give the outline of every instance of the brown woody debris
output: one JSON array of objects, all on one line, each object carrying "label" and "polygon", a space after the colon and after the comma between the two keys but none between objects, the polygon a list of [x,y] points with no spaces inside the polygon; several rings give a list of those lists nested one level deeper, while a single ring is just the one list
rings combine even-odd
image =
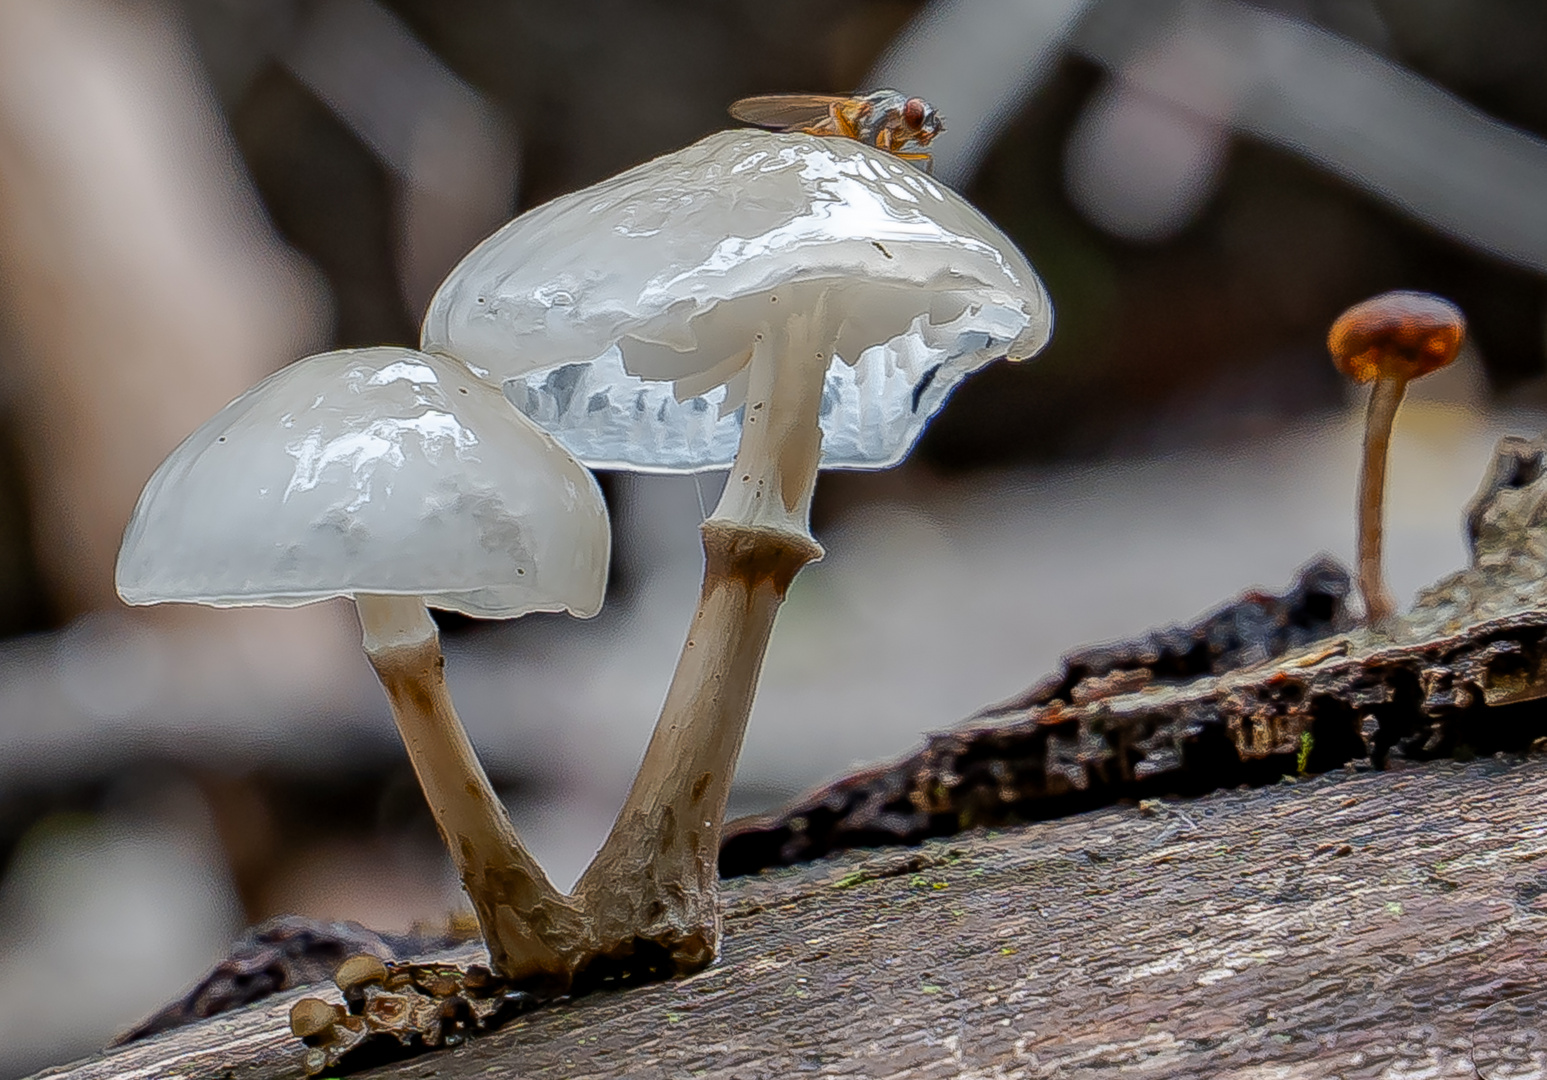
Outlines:
[{"label": "brown woody debris", "polygon": [[443,963],[386,963],[368,953],[346,959],[333,978],[343,997],[342,1005],[312,997],[299,999],[290,1009],[291,1032],[308,1046],[303,1063],[308,1077],[330,1069],[362,1067],[432,1048],[459,1045],[469,1034],[494,1027],[537,1003],[529,994],[511,990],[508,983],[480,964],[465,968]]},{"label": "brown woody debris", "polygon": [[390,959],[394,954],[393,942],[353,922],[326,922],[294,916],[281,916],[251,928],[192,989],[116,1039],[113,1045],[121,1045],[250,1004],[282,991],[325,980],[349,955],[367,953]]},{"label": "brown woody debris", "polygon": [[1196,623],[1070,654],[1058,675],[948,731],[932,735],[920,750],[902,760],[843,778],[771,815],[730,823],[721,852],[721,875],[732,876],[803,861],[847,848],[922,841],[972,828],[1048,818],[1121,800],[1193,793],[1345,766],[1381,769],[1405,761],[1529,749],[1547,734],[1547,456],[1544,439],[1501,441],[1488,477],[1465,513],[1473,564],[1425,591],[1412,611],[1375,629],[1353,628],[1345,609],[1348,574],[1328,559],[1311,564],[1283,597],[1249,594]]}]

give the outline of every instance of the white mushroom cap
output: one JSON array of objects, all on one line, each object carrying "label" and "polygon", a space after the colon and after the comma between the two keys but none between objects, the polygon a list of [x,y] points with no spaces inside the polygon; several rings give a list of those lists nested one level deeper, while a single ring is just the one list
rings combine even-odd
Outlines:
[{"label": "white mushroom cap", "polygon": [[561,609],[587,617],[601,608],[611,542],[606,511],[594,478],[548,435],[513,411],[500,394],[456,363],[399,346],[325,353],[293,363],[243,394],[183,442],[159,467],[144,490],[126,532],[117,567],[118,592],[127,603],[193,602],[217,606],[290,606],[359,593],[422,596],[426,604],[475,616],[501,618]]},{"label": "white mushroom cap", "polygon": [[824,293],[835,357],[825,378],[822,466],[881,468],[900,460],[961,377],[996,358],[1029,358],[1045,344],[1051,329],[1051,304],[1034,271],[1009,239],[961,197],[893,155],[853,140],[737,129],[724,132],[523,214],[474,249],[438,289],[425,318],[421,347],[454,356],[506,387],[507,396],[590,465],[678,471],[724,466],[736,453],[752,331],[775,313],[809,310]]}]

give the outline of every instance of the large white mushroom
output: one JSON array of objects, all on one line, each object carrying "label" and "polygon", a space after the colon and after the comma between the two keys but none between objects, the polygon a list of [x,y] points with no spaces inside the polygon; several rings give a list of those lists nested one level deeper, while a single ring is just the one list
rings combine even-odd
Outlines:
[{"label": "large white mushroom", "polygon": [[116,585],[127,603],[189,602],[217,606],[293,606],[335,597],[352,597],[359,613],[365,651],[378,674],[419,780],[481,924],[496,970],[527,983],[567,986],[582,935],[575,906],[555,889],[518,837],[474,753],[447,691],[438,634],[425,605],[493,619],[561,609],[586,618],[600,610],[611,542],[606,513],[595,479],[547,434],[514,412],[498,392],[449,360],[399,347],[323,353],[291,364],[239,397],[189,437],[160,466],[143,491],[120,550]]},{"label": "large white mushroom", "polygon": [[809,531],[809,511],[818,467],[881,468],[898,462],[962,376],[997,358],[1029,358],[1045,344],[1052,326],[1049,300],[1034,271],[1008,238],[958,195],[896,157],[852,140],[742,130],[722,133],[521,215],[472,251],[440,287],[427,312],[420,346],[465,361],[590,466],[678,472],[732,465],[724,494],[702,527],[706,564],[700,604],[651,743],[614,830],[581,881],[576,896],[593,920],[599,948],[636,967],[686,971],[710,962],[717,946],[716,859],[726,800],[775,614],[795,573],[823,552]]}]

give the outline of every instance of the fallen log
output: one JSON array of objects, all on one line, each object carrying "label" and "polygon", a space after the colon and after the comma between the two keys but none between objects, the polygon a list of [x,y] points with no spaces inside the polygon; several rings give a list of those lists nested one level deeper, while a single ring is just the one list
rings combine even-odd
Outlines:
[{"label": "fallen log", "polygon": [[1202,792],[1241,783],[1270,783],[1283,774],[1324,772],[1353,762],[1368,765],[1527,750],[1547,731],[1547,441],[1511,438],[1501,441],[1486,480],[1465,513],[1472,565],[1425,590],[1410,613],[1376,629],[1355,628],[1343,608],[1348,574],[1328,559],[1310,564],[1283,598],[1253,592],[1190,626],[1150,633],[1132,642],[1083,649],[1066,657],[1061,671],[1014,699],[928,738],[922,748],[898,761],[846,776],[772,813],[730,823],[720,854],[723,877],[793,864],[846,848],[913,843],[973,827],[1045,819],[1127,799]]},{"label": "fallen log", "polygon": [[[1535,758],[1401,767],[1125,807],[875,854],[851,853],[726,884],[726,947],[721,962],[696,977],[551,1004],[454,1050],[369,1069],[372,1078],[720,1077],[855,1076],[1191,1078],[1201,1075],[1547,1077],[1547,759]],[[218,1077],[236,1080],[300,1078],[302,1047],[286,1031],[292,993],[38,1075],[58,1080]]]}]

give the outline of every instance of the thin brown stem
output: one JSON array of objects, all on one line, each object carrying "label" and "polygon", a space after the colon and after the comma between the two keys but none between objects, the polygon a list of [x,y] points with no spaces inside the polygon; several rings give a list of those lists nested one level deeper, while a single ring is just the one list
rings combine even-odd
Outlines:
[{"label": "thin brown stem", "polygon": [[485,773],[457,715],[446,684],[438,634],[419,598],[360,595],[356,600],[365,636],[364,648],[384,688],[403,741],[440,832],[477,914],[494,968],[504,976],[540,987],[566,988],[585,942],[579,912],[553,885],[521,841]]},{"label": "thin brown stem", "polygon": [[1357,506],[1358,525],[1357,552],[1359,589],[1364,603],[1366,624],[1374,626],[1388,619],[1395,611],[1395,603],[1385,583],[1382,561],[1383,539],[1383,508],[1386,468],[1393,423],[1404,394],[1407,380],[1399,376],[1380,376],[1374,381],[1369,402]]}]

